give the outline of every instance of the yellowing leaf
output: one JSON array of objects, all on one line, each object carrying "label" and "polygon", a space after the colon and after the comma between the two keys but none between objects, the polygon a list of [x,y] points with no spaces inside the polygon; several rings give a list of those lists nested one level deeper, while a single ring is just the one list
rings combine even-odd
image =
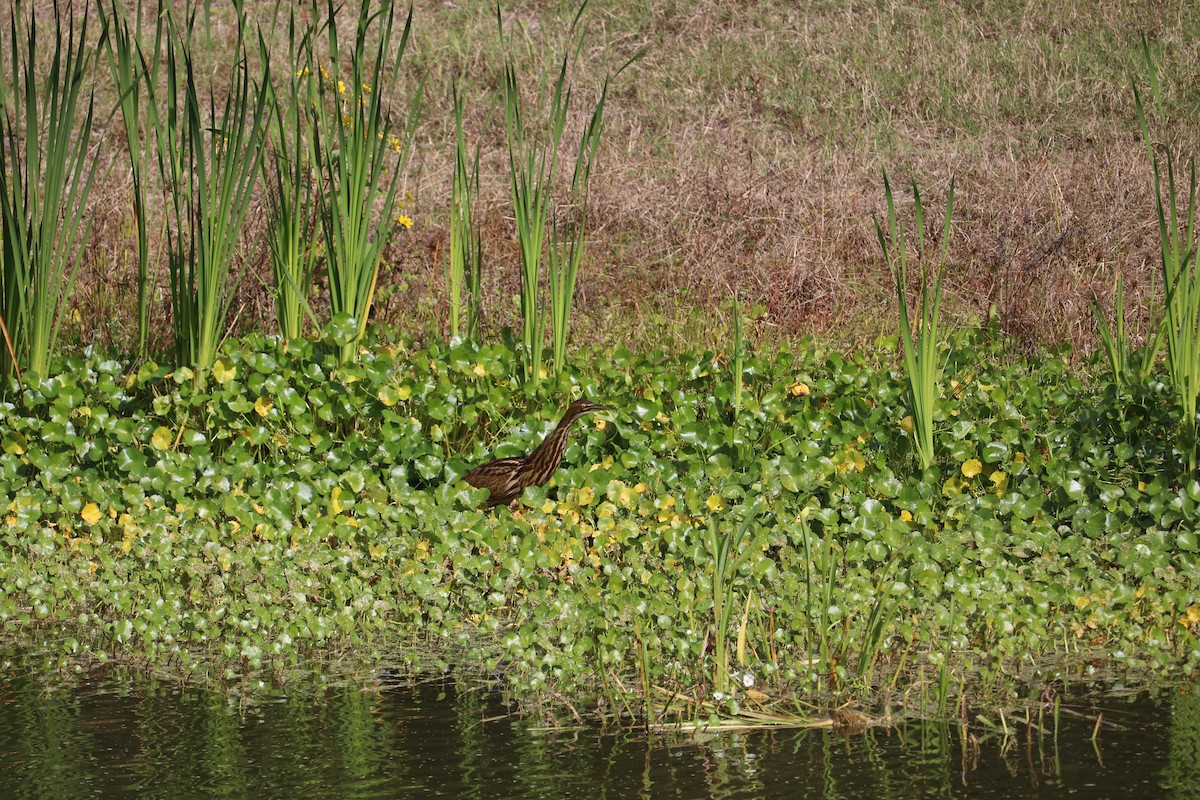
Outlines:
[{"label": "yellowing leaf", "polygon": [[152,435],[151,440],[151,444],[155,449],[160,451],[170,449],[174,440],[174,434],[172,430],[165,426],[158,426]]},{"label": "yellowing leaf", "polygon": [[551,499],[546,499],[543,503],[541,507],[541,511],[546,514],[549,514],[553,512],[555,507],[555,503]]},{"label": "yellowing leaf", "polygon": [[789,388],[789,392],[793,397],[809,396],[811,391],[809,386],[805,383],[799,381],[792,384]]},{"label": "yellowing leaf", "polygon": [[483,377],[486,375],[486,371],[485,367],[481,364],[476,364],[473,368],[473,373],[478,377]]},{"label": "yellowing leaf", "polygon": [[388,407],[392,407],[399,401],[397,388],[389,385],[384,385],[377,393],[377,397],[384,406]]},{"label": "yellowing leaf", "polygon": [[911,435],[914,433],[915,427],[914,418],[910,415],[901,419],[898,424],[902,430]]},{"label": "yellowing leaf", "polygon": [[578,495],[578,505],[582,507],[591,503],[595,497],[595,493],[593,489],[589,487],[580,488]]},{"label": "yellowing leaf", "polygon": [[706,506],[712,511],[719,511],[725,507],[725,502],[719,495],[713,494],[706,500]]},{"label": "yellowing leaf", "polygon": [[342,510],[338,499],[342,491],[341,486],[336,486],[332,488],[330,503],[330,510],[332,514],[339,514]]},{"label": "yellowing leaf", "polygon": [[1003,471],[997,470],[990,474],[989,479],[993,485],[997,493],[1003,493],[1006,489],[1008,485],[1008,476]]},{"label": "yellowing leaf", "polygon": [[218,384],[224,384],[232,380],[236,375],[236,367],[228,358],[221,358],[216,361],[212,368],[212,375]]},{"label": "yellowing leaf", "polygon": [[80,514],[84,521],[89,524],[94,525],[98,523],[103,516],[96,503],[92,502],[85,505],[81,510]]},{"label": "yellowing leaf", "polygon": [[962,464],[961,471],[964,476],[968,478],[973,478],[979,475],[982,471],[982,463],[977,459],[969,459]]},{"label": "yellowing leaf", "polygon": [[913,518],[912,514],[906,509],[905,509],[900,512],[899,519],[904,522],[912,522]]},{"label": "yellowing leaf", "polygon": [[254,409],[259,416],[265,418],[273,407],[273,403],[265,397],[259,397],[254,404]]}]

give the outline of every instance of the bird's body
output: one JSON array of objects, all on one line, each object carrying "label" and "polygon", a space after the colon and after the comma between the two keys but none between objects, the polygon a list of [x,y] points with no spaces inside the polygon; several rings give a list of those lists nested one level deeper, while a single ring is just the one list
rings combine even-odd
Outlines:
[{"label": "bird's body", "polygon": [[575,420],[586,414],[612,408],[608,406],[581,399],[572,403],[554,430],[530,453],[524,456],[503,458],[484,463],[465,475],[463,480],[477,488],[487,488],[491,493],[485,504],[489,507],[514,502],[528,486],[540,486],[546,483],[557,468],[568,440],[570,430]]}]

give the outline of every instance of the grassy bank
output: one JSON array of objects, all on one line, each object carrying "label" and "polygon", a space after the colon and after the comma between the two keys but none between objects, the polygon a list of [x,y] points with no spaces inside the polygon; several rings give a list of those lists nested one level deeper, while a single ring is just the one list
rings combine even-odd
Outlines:
[{"label": "grassy bank", "polygon": [[[957,175],[961,212],[946,282],[950,318],[985,318],[994,304],[1002,329],[1024,347],[1070,341],[1086,350],[1096,343],[1088,305],[1093,291],[1107,300],[1116,274],[1124,275],[1134,331],[1143,331],[1158,290],[1150,171],[1138,134],[1129,77],[1146,78],[1137,51],[1145,34],[1163,71],[1164,113],[1152,122],[1164,144],[1195,150],[1200,12],[1193,4],[1109,3],[858,4],[816,3],[799,10],[773,3],[593,1],[587,13],[593,35],[577,67],[580,101],[567,124],[574,139],[605,73],[645,44],[650,50],[612,89],[601,156],[593,177],[591,242],[578,285],[578,337],[588,343],[641,350],[665,342],[683,350],[716,319],[728,327],[723,303],[734,290],[759,312],[763,336],[781,342],[801,333],[867,343],[891,323],[887,271],[875,247],[870,213],[882,211],[879,171],[888,167],[900,186],[911,176],[939,193]],[[553,2],[504,8],[514,35],[502,46],[490,7],[418,2],[401,78],[387,98],[400,115],[418,82],[425,80],[425,99],[406,187],[414,195],[413,228],[389,244],[378,291],[377,318],[414,336],[438,336],[448,325],[444,280],[454,148],[453,80],[466,98],[467,141],[481,144],[485,327],[491,333],[516,322],[518,254],[511,224],[502,119],[489,116],[508,54],[530,79],[553,66],[574,3]],[[82,271],[67,334],[74,342],[135,350],[137,257],[124,136],[117,118],[96,131],[96,159],[108,169],[90,201],[96,239]],[[248,266],[232,319],[238,333],[269,328],[272,310],[270,262],[261,243],[266,203],[258,192],[242,242]],[[223,75],[233,39],[229,9],[201,4],[193,42],[198,75]],[[153,344],[161,351],[170,345],[164,237],[154,204],[150,206]],[[275,76],[287,75],[286,18],[272,19],[273,3],[246,3],[277,56]],[[118,100],[102,58],[96,67],[97,107],[105,114]],[[39,3],[43,21],[49,23],[51,3]]]},{"label": "grassy bank", "polygon": [[[3,115],[5,348],[0,353],[0,498],[0,612],[7,635],[40,639],[64,666],[117,656],[204,676],[253,677],[342,653],[503,677],[516,697],[621,719],[790,714],[852,700],[942,714],[967,697],[1003,703],[1096,668],[1191,674],[1197,663],[1197,322],[1200,312],[1190,221],[1185,153],[1194,151],[1196,12],[1049,7],[790,9],[696,2],[596,5],[569,25],[563,4],[488,13],[463,5],[372,15],[317,2],[284,22],[274,4],[133,17],[110,2],[90,40],[80,17],[53,18],[55,48],[39,47],[31,25],[52,12],[20,5],[3,95],[24,98]],[[526,453],[579,394],[618,409],[581,427],[551,485],[528,491],[517,510],[480,511],[482,494],[458,482],[480,460]],[[1078,361],[1101,332],[1110,375]],[[881,191],[881,173],[943,206]],[[909,383],[892,370],[899,329]],[[1112,314],[1103,301],[1115,275],[1125,276]],[[1141,348],[1151,319],[1161,338]]]},{"label": "grassy bank", "polygon": [[[129,374],[121,363],[93,355],[13,397],[3,407],[0,496],[11,498],[0,524],[0,614],[7,635],[46,640],[65,664],[117,656],[212,677],[252,676],[337,652],[398,652],[414,663],[503,676],[516,697],[618,717],[727,715],[757,709],[792,713],[885,695],[920,713],[953,708],[959,694],[1004,702],[1101,667],[1190,675],[1200,659],[1195,520],[1200,485],[1178,478],[1181,460],[1169,443],[1175,425],[1166,395],[1132,398],[1080,381],[1057,351],[1005,367],[986,333],[958,339],[951,350],[935,466],[921,473],[909,434],[900,376],[866,359],[801,352],[745,360],[742,405],[735,408],[732,367],[712,352],[686,355],[590,353],[536,393],[517,386],[513,351],[505,347],[379,345],[357,363],[339,366],[335,341],[283,344],[256,337],[227,345],[202,391],[188,373],[146,365]],[[455,480],[486,456],[524,453],[550,427],[571,390],[617,405],[615,417],[579,429],[551,486],[527,492],[519,509],[477,510],[482,494]]]}]

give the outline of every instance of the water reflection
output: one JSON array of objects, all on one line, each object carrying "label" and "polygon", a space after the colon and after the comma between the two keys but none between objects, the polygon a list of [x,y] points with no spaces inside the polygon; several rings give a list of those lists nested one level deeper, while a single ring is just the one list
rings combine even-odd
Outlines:
[{"label": "water reflection", "polygon": [[[848,737],[823,731],[775,731],[714,735],[650,735],[594,729],[549,734],[509,715],[494,696],[435,683],[371,693],[347,689],[316,700],[300,692],[242,707],[228,695],[149,680],[97,680],[49,692],[28,675],[0,675],[0,797],[25,799],[241,797],[364,798],[418,797],[505,798],[773,798],[1045,797],[1066,794],[1082,798],[1200,798],[1200,693],[1176,691],[1157,702],[1071,701],[1081,713],[1062,716],[1057,740],[1050,725],[1009,721],[1009,736],[974,721],[968,729],[922,721]],[[1101,711],[1105,722],[1094,744],[1091,734]]]}]

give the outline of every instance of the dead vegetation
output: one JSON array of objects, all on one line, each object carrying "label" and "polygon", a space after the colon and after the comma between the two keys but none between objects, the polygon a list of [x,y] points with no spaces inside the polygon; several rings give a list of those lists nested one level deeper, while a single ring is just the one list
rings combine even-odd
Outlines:
[{"label": "dead vegetation", "polygon": [[[1156,135],[1185,154],[1195,149],[1200,61],[1200,8],[1191,3],[975,2],[836,4],[729,3],[710,0],[592,2],[591,35],[575,79],[574,126],[578,132],[603,75],[646,43],[650,53],[620,78],[609,101],[601,159],[593,178],[588,252],[577,290],[574,342],[599,345],[721,347],[724,313],[734,292],[758,313],[755,335],[762,344],[813,334],[860,344],[893,329],[892,289],[873,234],[872,215],[882,210],[881,169],[888,169],[898,187],[917,178],[931,206],[940,206],[952,175],[960,188],[946,281],[948,322],[968,325],[991,315],[1019,348],[1064,341],[1090,351],[1096,340],[1088,304],[1095,293],[1107,305],[1116,274],[1124,275],[1131,328],[1143,332],[1160,293],[1150,165],[1137,131],[1130,80],[1140,75],[1136,49],[1145,35],[1162,67],[1167,114],[1154,121]],[[416,5],[409,73],[396,101],[423,77],[427,95],[407,186],[415,197],[414,229],[398,232],[387,251],[376,316],[415,337],[442,335],[446,314],[443,292],[453,138],[449,84],[458,78],[469,99],[469,132],[482,145],[486,336],[520,323],[515,303],[519,273],[499,120],[488,117],[503,61],[493,11],[475,3],[421,2]],[[96,154],[109,167],[92,197],[96,232],[74,301],[78,311],[68,337],[126,351],[135,335],[134,243],[119,117],[97,125]],[[503,9],[523,76],[534,77],[551,62],[575,4],[541,1]],[[273,327],[260,214],[254,214],[242,242],[248,266],[235,330]],[[164,276],[154,312],[160,346],[169,340]],[[214,23],[212,43],[197,55],[218,64],[228,32]],[[114,100],[105,67],[97,71],[99,107]],[[275,3],[253,4],[254,17],[267,26]],[[36,13],[52,20],[49,0]]]}]

